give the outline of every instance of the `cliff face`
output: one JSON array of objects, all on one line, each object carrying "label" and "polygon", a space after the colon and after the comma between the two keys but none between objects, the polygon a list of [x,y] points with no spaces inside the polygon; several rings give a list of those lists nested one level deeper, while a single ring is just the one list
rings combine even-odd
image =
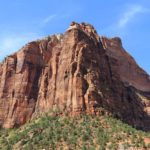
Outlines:
[{"label": "cliff face", "polygon": [[121,41],[119,38],[114,38],[110,39],[99,36],[91,25],[83,23],[79,24],[73,22],[68,29],[63,35],[54,35],[45,39],[29,43],[16,53],[6,58],[0,66],[0,125],[6,128],[10,128],[22,125],[33,117],[40,113],[48,111],[51,109],[59,109],[60,111],[74,115],[84,112],[95,114],[98,113],[100,107],[104,107],[108,111],[112,113],[117,117],[134,126],[147,130],[149,130],[150,122],[150,76],[139,67],[131,56],[123,49]]}]

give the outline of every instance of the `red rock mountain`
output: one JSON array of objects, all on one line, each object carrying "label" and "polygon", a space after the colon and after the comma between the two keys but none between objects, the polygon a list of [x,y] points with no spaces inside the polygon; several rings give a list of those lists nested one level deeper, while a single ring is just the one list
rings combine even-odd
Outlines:
[{"label": "red rock mountain", "polygon": [[117,37],[109,39],[98,35],[92,25],[84,23],[79,24],[74,22],[72,23],[66,32],[62,35],[53,35],[41,40],[36,41],[29,43],[17,52],[7,57],[0,65],[0,126],[6,128],[11,128],[19,126],[25,123],[33,117],[40,113],[49,111],[51,109],[58,109],[63,112],[73,115],[85,112],[95,114],[99,111],[99,107],[105,108],[108,112],[113,113],[115,117],[117,117],[130,124],[138,128],[149,130],[150,128],[150,76],[136,64],[135,60],[125,51],[122,45],[121,39]]}]

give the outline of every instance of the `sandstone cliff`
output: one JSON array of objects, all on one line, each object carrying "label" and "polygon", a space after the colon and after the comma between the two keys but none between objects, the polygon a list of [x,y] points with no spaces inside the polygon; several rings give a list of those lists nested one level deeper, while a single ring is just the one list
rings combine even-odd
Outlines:
[{"label": "sandstone cliff", "polygon": [[74,115],[84,112],[96,114],[101,106],[109,112],[113,113],[117,117],[136,127],[148,130],[150,129],[150,76],[138,66],[134,60],[123,48],[121,40],[118,38],[109,39],[98,35],[95,29],[91,25],[83,23],[80,24],[73,22],[68,29],[63,35],[56,35],[50,36],[44,39],[32,42],[26,45],[16,53],[7,57],[0,65],[0,123],[1,127],[10,128],[20,126],[38,114],[44,112],[48,111],[51,109],[58,109],[63,112]]}]

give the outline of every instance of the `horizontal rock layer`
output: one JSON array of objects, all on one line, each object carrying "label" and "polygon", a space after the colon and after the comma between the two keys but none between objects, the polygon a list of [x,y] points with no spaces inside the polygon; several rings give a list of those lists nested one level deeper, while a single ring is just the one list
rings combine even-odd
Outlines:
[{"label": "horizontal rock layer", "polygon": [[150,78],[148,74],[138,66],[133,58],[124,50],[120,38],[115,38],[109,39],[105,37],[99,36],[93,26],[84,23],[80,24],[73,22],[68,29],[63,35],[55,35],[45,38],[45,39],[32,42],[26,45],[16,53],[7,57],[0,65],[0,127],[11,128],[19,126],[25,123],[35,116],[43,112],[47,112],[51,109],[56,110],[74,115],[84,112],[95,114],[97,113],[100,107],[102,107],[124,121],[134,126],[142,129],[149,130],[150,122]]}]

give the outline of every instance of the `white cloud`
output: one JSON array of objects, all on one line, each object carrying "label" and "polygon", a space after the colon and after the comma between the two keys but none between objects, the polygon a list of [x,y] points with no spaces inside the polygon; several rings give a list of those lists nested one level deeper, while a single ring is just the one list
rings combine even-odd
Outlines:
[{"label": "white cloud", "polygon": [[50,22],[54,20],[54,19],[58,19],[57,20],[70,17],[70,15],[66,14],[53,14],[48,16],[42,20],[42,25],[45,25]]},{"label": "white cloud", "polygon": [[46,24],[51,21],[58,16],[56,15],[58,14],[54,14],[49,16],[45,18],[44,17],[43,24]]},{"label": "white cloud", "polygon": [[24,45],[29,42],[33,40],[37,40],[35,39],[40,38],[40,36],[34,33],[27,33],[29,34],[19,35],[10,35],[0,36],[0,60],[1,60],[8,55],[9,55],[15,52],[16,51],[17,51]]},{"label": "white cloud", "polygon": [[134,19],[137,15],[137,14],[149,12],[149,10],[140,5],[133,5],[129,7],[122,15],[119,21],[118,22],[118,27],[121,28],[126,27],[130,21]]},{"label": "white cloud", "polygon": [[[0,61],[6,57],[6,56],[11,54],[17,51],[23,46],[27,43],[33,40],[36,40],[38,38],[42,38],[42,36],[40,34],[36,33],[27,33],[24,31],[25,32],[21,34],[19,33],[10,33],[6,32],[0,35]],[[41,21],[41,27],[43,27],[50,22],[54,20],[52,19],[61,19],[70,17],[70,15],[64,14],[59,14],[61,15],[56,14],[52,14],[54,15],[51,15],[47,17]]]}]

